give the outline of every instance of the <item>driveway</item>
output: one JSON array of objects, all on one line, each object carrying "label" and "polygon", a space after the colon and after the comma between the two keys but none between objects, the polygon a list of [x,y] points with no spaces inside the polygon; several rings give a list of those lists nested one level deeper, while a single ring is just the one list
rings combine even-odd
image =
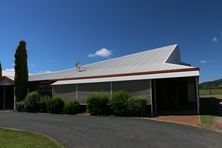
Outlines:
[{"label": "driveway", "polygon": [[153,147],[158,148],[162,147],[166,148],[168,147],[173,148],[171,147],[202,148],[206,147],[213,148],[221,148],[222,144],[222,134],[214,132],[209,130],[182,125],[177,124],[154,121],[146,119],[132,118],[110,117],[97,117],[77,115],[78,116],[64,115],[57,115],[36,113],[36,114],[27,113],[7,112],[0,112],[0,127],[16,128],[28,130],[37,132],[48,135],[53,138],[57,140],[63,144],[67,147],[78,148],[117,148],[121,147],[132,148],[142,148]]}]

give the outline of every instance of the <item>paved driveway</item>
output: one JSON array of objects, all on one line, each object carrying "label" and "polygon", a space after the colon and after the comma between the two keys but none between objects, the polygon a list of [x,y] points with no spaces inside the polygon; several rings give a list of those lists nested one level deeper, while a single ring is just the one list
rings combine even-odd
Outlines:
[{"label": "paved driveway", "polygon": [[213,148],[222,148],[222,134],[199,128],[192,127],[183,125],[153,121],[145,119],[129,118],[107,117],[74,116],[66,115],[39,114],[24,113],[4,112],[0,112],[0,127],[5,127],[23,129],[37,132],[49,135],[65,145],[66,147],[97,148],[103,147],[112,148],[126,147],[127,148],[153,147],[157,148],[162,147],[166,148],[169,147],[179,147],[196,148],[200,147],[202,148],[206,147]]}]

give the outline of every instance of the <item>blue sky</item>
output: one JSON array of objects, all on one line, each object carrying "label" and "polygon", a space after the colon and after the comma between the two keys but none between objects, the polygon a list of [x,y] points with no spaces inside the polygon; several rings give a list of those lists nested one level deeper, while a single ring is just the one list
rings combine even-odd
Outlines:
[{"label": "blue sky", "polygon": [[29,73],[35,73],[61,70],[73,67],[78,60],[85,64],[120,56],[145,50],[177,43],[181,50],[182,60],[195,66],[200,67],[201,71],[200,81],[204,81],[222,78],[222,18],[222,2],[213,0],[207,0],[203,1],[199,0],[194,1],[192,0],[135,0],[21,0],[17,1],[13,0],[0,0],[0,59],[4,70],[13,68],[15,50],[20,40],[26,40],[27,44],[29,68]]}]

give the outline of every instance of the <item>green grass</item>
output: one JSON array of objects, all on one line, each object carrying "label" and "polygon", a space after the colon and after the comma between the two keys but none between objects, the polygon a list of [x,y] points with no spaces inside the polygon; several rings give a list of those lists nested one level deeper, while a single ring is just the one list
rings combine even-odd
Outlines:
[{"label": "green grass", "polygon": [[212,128],[212,125],[214,121],[216,116],[212,115],[200,115],[201,125],[201,127],[210,128]]},{"label": "green grass", "polygon": [[220,99],[222,99],[222,95],[201,95],[200,98],[207,98],[214,97]]},{"label": "green grass", "polygon": [[45,136],[42,136],[42,135],[29,132],[16,130],[2,129],[0,127],[0,148],[60,148],[64,147],[62,146],[56,142],[50,139]]},{"label": "green grass", "polygon": [[[222,94],[218,93],[209,95],[210,94],[205,93],[204,96],[202,91],[202,95],[200,97],[200,113],[201,127],[209,128],[213,128],[212,126],[214,122],[216,119],[216,117],[221,116],[219,110],[220,110],[220,106],[219,102],[220,102],[222,98]],[[215,93],[216,91],[216,90],[212,92]]]},{"label": "green grass", "polygon": [[222,89],[200,89],[199,92],[201,96],[204,95],[222,95]]}]

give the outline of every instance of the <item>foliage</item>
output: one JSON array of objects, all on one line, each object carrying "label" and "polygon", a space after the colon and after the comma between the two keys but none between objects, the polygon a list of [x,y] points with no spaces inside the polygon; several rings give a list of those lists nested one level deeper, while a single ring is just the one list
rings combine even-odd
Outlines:
[{"label": "foliage", "polygon": [[14,79],[15,85],[15,94],[17,101],[21,101],[22,100],[26,97],[28,90],[28,70],[27,57],[26,42],[24,41],[20,41],[18,46],[16,50],[15,57],[15,81]]},{"label": "foliage", "polygon": [[55,96],[54,98],[53,96],[50,102],[48,107],[48,111],[51,113],[56,113],[54,114],[61,113],[63,111],[64,103],[64,101],[59,97]]},{"label": "foliage", "polygon": [[28,112],[37,112],[39,111],[40,103],[40,96],[38,92],[32,92],[28,93],[26,97],[24,103],[25,101],[25,110]]},{"label": "foliage", "polygon": [[75,101],[69,101],[65,102],[64,111],[64,113],[69,114],[76,114],[80,112],[80,105],[78,101],[74,100]]},{"label": "foliage", "polygon": [[19,101],[21,102],[17,102],[16,105],[16,110],[19,112],[24,112],[25,110],[25,105],[24,101]]},{"label": "foliage", "polygon": [[147,102],[145,98],[141,97],[131,97],[133,98],[129,98],[128,101],[128,106],[127,111],[128,109],[128,115],[133,116],[143,116],[147,115],[147,105],[146,107]]},{"label": "foliage", "polygon": [[40,99],[40,103],[39,101],[40,106],[39,107],[39,111],[42,112],[47,113],[48,111],[49,106],[51,99],[51,97],[46,95],[45,96],[41,96]]},{"label": "foliage", "polygon": [[114,115],[121,116],[126,116],[127,114],[127,109],[128,105],[127,103],[129,96],[127,92],[125,91],[117,91],[119,92],[115,92],[113,95],[113,96],[111,100],[111,108],[113,112]]},{"label": "foliage", "polygon": [[92,94],[88,97],[87,102],[87,108],[88,112],[92,115],[107,115],[109,111],[109,107],[108,105],[109,101],[109,97],[107,93],[101,92],[96,92]]}]

